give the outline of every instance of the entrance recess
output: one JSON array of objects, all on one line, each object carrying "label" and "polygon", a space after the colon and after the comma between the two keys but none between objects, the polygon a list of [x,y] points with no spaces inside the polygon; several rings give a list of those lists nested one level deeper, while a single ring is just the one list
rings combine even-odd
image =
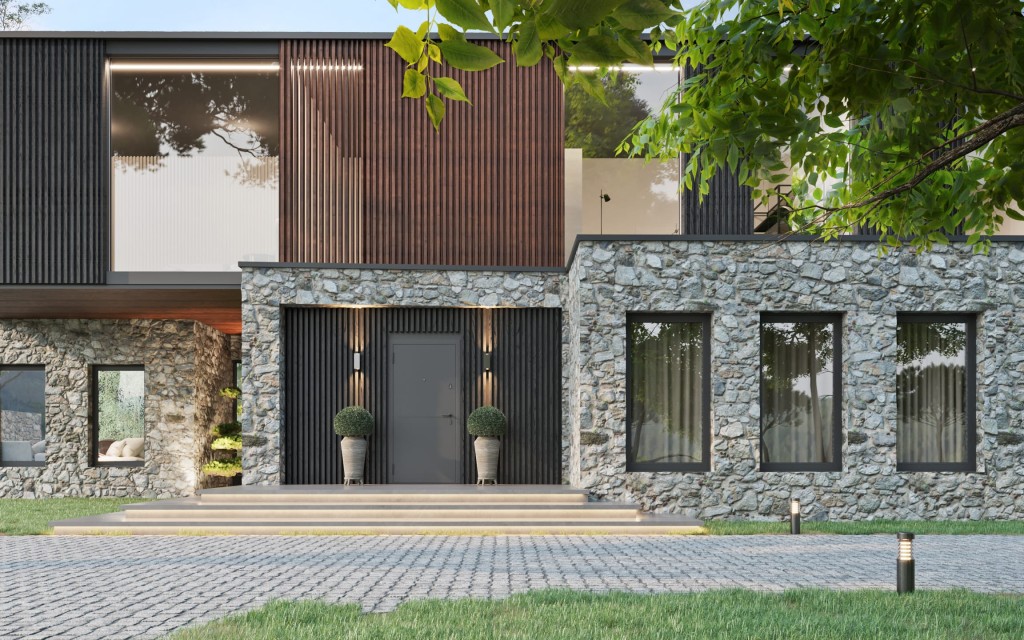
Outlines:
[{"label": "entrance recess", "polygon": [[462,479],[462,453],[464,438],[461,411],[461,337],[456,334],[406,334],[392,333],[389,338],[389,424],[392,467],[389,476],[391,483],[459,483]]}]

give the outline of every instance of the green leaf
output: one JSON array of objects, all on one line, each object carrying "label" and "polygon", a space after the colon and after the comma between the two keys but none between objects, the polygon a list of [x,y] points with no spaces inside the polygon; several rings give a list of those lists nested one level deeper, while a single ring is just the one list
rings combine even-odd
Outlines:
[{"label": "green leaf", "polygon": [[542,41],[552,41],[563,37],[571,33],[571,30],[550,16],[545,14],[538,14],[535,20],[538,30],[539,36]]},{"label": "green leaf", "polygon": [[511,24],[514,18],[516,11],[516,3],[512,0],[490,0],[490,6],[494,20],[499,32],[504,32]]},{"label": "green leaf", "polygon": [[420,98],[424,96],[426,92],[426,79],[424,75],[417,70],[409,68],[405,72],[403,80],[403,98]]},{"label": "green leaf", "polygon": [[445,106],[442,100],[434,94],[429,94],[425,102],[425,107],[429,117],[436,131],[439,131],[439,127],[445,115]]},{"label": "green leaf", "polygon": [[628,37],[621,37],[618,42],[619,48],[625,53],[628,60],[637,64],[645,66],[653,66],[654,62],[653,54],[650,47],[649,43],[645,42],[638,37],[635,40]]},{"label": "green leaf", "polygon": [[659,0],[627,0],[623,5],[619,7],[612,13],[612,17],[624,27],[631,30],[643,31],[660,24],[668,20],[677,14],[664,3]]},{"label": "green leaf", "polygon": [[483,8],[474,0],[436,0],[436,7],[439,13],[449,21],[465,29],[478,29],[494,33],[494,28],[487,17]]},{"label": "green leaf", "polygon": [[441,63],[442,59],[440,50],[437,45],[432,42],[428,42],[427,47],[427,52],[429,59],[437,63]]},{"label": "green leaf", "polygon": [[394,33],[393,37],[385,46],[392,49],[404,60],[408,63],[412,64],[418,61],[423,49],[423,41],[418,38],[411,30],[403,26],[399,26]]},{"label": "green leaf", "polygon": [[913,106],[909,99],[904,97],[900,97],[893,100],[892,105],[893,109],[898,113],[904,113],[912,110]]},{"label": "green leaf", "polygon": [[451,100],[463,101],[469,103],[471,102],[466,95],[462,86],[458,81],[453,78],[447,77],[439,77],[433,79],[435,87],[440,95]]},{"label": "green leaf", "polygon": [[450,25],[441,22],[438,26],[438,31],[441,41],[445,42],[448,41],[465,41],[465,37],[463,33],[459,31]]},{"label": "green leaf", "polygon": [[495,66],[505,61],[487,47],[463,41],[448,41],[438,44],[446,62],[455,68],[467,71],[481,71]]},{"label": "green leaf", "polygon": [[573,30],[582,30],[596,25],[611,14],[617,7],[623,4],[626,0],[552,0],[544,12],[549,16],[561,24]]},{"label": "green leaf", "polygon": [[571,55],[570,64],[576,66],[591,65],[603,67],[615,65],[621,63],[624,57],[624,53],[615,40],[609,36],[603,35],[583,37],[570,47],[565,47]]},{"label": "green leaf", "polygon": [[542,48],[536,25],[533,21],[527,21],[522,24],[519,30],[518,38],[512,47],[515,54],[517,67],[531,67],[539,63],[542,57]]},{"label": "green leaf", "polygon": [[434,5],[433,0],[389,0],[394,7],[396,2],[404,8],[412,10],[422,10],[430,8]]}]

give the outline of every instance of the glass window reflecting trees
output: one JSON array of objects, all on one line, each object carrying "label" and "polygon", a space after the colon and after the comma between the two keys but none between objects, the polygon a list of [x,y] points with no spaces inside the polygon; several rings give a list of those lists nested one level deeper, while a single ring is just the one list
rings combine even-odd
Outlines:
[{"label": "glass window reflecting trees", "polygon": [[247,60],[114,60],[110,63],[112,218],[113,248],[112,267],[113,271],[236,271],[240,260],[277,260],[278,223],[279,85],[277,63]]},{"label": "glass window reflecting trees", "polygon": [[0,365],[0,464],[7,466],[37,466],[45,464],[46,429],[45,420],[45,368],[40,366],[10,366]]},{"label": "glass window reflecting trees", "polygon": [[794,470],[817,471],[841,470],[841,320],[840,316],[764,314],[761,323],[761,471],[787,471]]},{"label": "glass window reflecting trees", "polygon": [[710,318],[706,316],[671,314],[630,314],[627,321],[628,341],[627,374],[627,470],[637,470],[710,471]]},{"label": "glass window reflecting trees", "polygon": [[[678,234],[680,205],[678,159],[661,162],[617,156],[616,149],[640,120],[660,110],[664,102],[680,84],[678,72],[670,63],[653,67],[626,67],[601,80],[605,84],[606,105],[586,92],[578,82],[565,90],[566,233],[570,241],[578,234]],[[586,70],[578,70],[578,74],[593,74]]]},{"label": "glass window reflecting trees", "polygon": [[102,367],[93,367],[92,391],[93,395],[93,427],[95,462],[100,465],[131,466],[142,465],[145,455],[145,375],[143,367]]},{"label": "glass window reflecting trees", "polygon": [[972,471],[976,470],[975,451],[975,381],[976,377],[975,352],[975,317],[960,315],[929,315],[907,314],[898,316],[897,332],[897,469],[903,471]]}]

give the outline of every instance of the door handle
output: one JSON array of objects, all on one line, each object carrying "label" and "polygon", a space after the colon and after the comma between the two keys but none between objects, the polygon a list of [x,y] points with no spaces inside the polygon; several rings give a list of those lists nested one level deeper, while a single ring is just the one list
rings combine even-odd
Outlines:
[{"label": "door handle", "polygon": [[454,414],[445,414],[440,416],[441,417],[449,418],[453,418],[455,417]]}]

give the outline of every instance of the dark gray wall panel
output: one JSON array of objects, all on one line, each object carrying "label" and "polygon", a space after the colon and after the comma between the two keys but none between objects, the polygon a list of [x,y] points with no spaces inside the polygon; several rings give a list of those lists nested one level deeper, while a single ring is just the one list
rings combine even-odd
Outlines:
[{"label": "dark gray wall panel", "polygon": [[108,155],[104,81],[104,43],[98,40],[0,39],[0,284],[102,284],[108,267]]},{"label": "dark gray wall panel", "polygon": [[[366,482],[387,483],[390,475],[388,416],[388,336],[393,333],[455,333],[463,336],[463,415],[488,402],[504,410],[509,419],[509,434],[503,439],[498,478],[503,483],[556,484],[561,482],[561,317],[558,309],[464,309],[386,308],[356,309],[288,308],[284,309],[283,452],[284,482],[288,484],[340,483],[343,479],[338,441],[331,428],[332,415],[348,404],[363,404],[376,418],[377,429],[369,441]],[[476,482],[471,437],[464,437],[463,483]],[[483,372],[483,349],[493,349],[493,372]],[[352,353],[363,352],[362,372],[354,373]]]}]

